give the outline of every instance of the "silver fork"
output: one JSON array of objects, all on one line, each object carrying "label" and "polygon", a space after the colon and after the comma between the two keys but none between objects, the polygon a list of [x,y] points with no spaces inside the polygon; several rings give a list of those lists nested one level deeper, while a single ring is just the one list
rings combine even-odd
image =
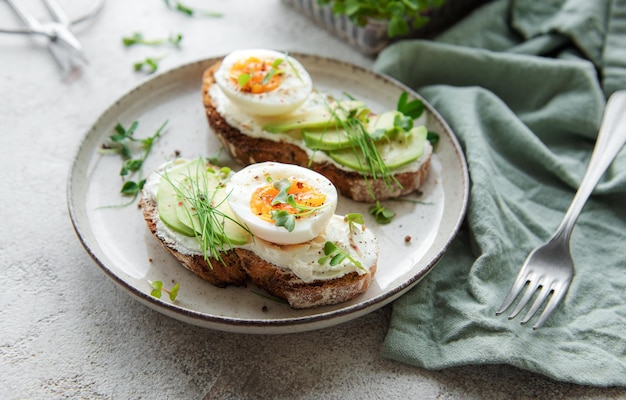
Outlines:
[{"label": "silver fork", "polygon": [[508,318],[515,318],[536,293],[535,301],[521,321],[521,325],[527,323],[535,314],[547,299],[546,306],[533,327],[535,329],[540,328],[553,313],[565,296],[574,275],[574,265],[570,252],[570,237],[575,223],[585,203],[603,174],[626,142],[626,89],[614,93],[608,100],[594,149],[585,175],[561,223],[552,237],[544,244],[531,251],[518,274],[510,291],[495,315],[500,315],[509,308],[525,286],[526,289],[521,299]]}]

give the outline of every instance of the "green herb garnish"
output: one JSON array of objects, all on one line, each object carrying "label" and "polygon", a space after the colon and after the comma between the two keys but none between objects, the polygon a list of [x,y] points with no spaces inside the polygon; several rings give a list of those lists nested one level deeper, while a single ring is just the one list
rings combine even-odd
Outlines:
[{"label": "green herb garnish", "polygon": [[210,164],[217,165],[219,164],[219,158],[224,149],[223,147],[220,147],[217,153],[213,156],[207,157],[206,159]]},{"label": "green herb garnish", "polygon": [[158,69],[158,64],[161,58],[162,57],[148,57],[143,60],[144,61],[139,61],[133,64],[133,67],[135,71],[140,71],[144,70],[148,72],[150,74],[156,72]]},{"label": "green herb garnish", "polygon": [[275,225],[280,227],[280,226],[284,227],[287,231],[292,232],[295,228],[295,215],[288,212],[284,210],[272,210],[270,213],[271,219],[275,221]]},{"label": "green herb garnish", "polygon": [[[100,152],[106,154],[117,154],[121,156],[123,160],[122,166],[119,172],[124,181],[120,192],[124,195],[133,197],[128,204],[132,203],[143,188],[146,180],[141,177],[143,164],[150,153],[155,142],[162,134],[168,122],[167,119],[157,130],[152,136],[140,139],[133,136],[138,126],[138,122],[134,121],[129,128],[125,128],[120,122],[114,128],[114,134],[109,137],[110,142],[101,145]],[[139,144],[139,149],[143,152],[136,158],[131,144]],[[133,180],[129,178],[135,174],[139,175],[137,179]]]},{"label": "green herb garnish", "polygon": [[176,299],[181,284],[177,283],[169,290],[163,287],[162,281],[148,281],[152,289],[151,293],[152,297],[161,298],[162,292],[166,292],[173,303]]},{"label": "green herb garnish", "polygon": [[379,201],[376,201],[376,205],[370,206],[368,210],[369,214],[373,215],[377,223],[382,224],[389,224],[392,220],[395,215],[395,213],[391,210],[382,206]]},{"label": "green herb garnish", "polygon": [[128,37],[123,37],[122,40],[124,46],[128,47],[139,44],[144,45],[153,46],[157,46],[169,44],[176,46],[178,46],[182,40],[183,36],[181,34],[171,35],[167,38],[159,39],[145,39],[142,33],[136,32],[132,36]]},{"label": "green herb garnish", "polygon": [[224,17],[222,13],[204,10],[190,7],[184,4],[179,1],[174,1],[173,4],[168,0],[164,0],[167,7],[171,9],[175,10],[189,16],[194,16],[199,15],[208,17],[219,18]]},{"label": "green herb garnish", "polygon": [[423,102],[419,99],[415,99],[409,102],[408,99],[408,92],[403,92],[399,97],[397,104],[397,110],[406,116],[410,117],[413,119],[419,118],[422,114],[425,108]]},{"label": "green herb garnish", "polygon": [[304,82],[304,81],[298,70],[291,60],[290,59],[288,53],[285,53],[285,61],[291,68],[298,79],[299,80],[302,82]]},{"label": "green herb garnish", "polygon": [[[325,255],[318,260],[319,265],[323,265],[328,263],[331,267],[339,265],[346,259],[347,259],[358,268],[366,272],[367,272],[367,269],[363,267],[362,263],[358,260],[352,257],[349,252],[340,248],[334,243],[330,241],[326,241],[323,250]],[[364,224],[363,216],[359,213],[350,213],[345,216],[344,219],[349,225],[351,247],[354,246],[352,233],[354,232],[355,224]]]},{"label": "green herb garnish", "polygon": [[355,223],[362,224],[363,226],[364,222],[362,214],[358,213],[348,213],[344,218],[346,222],[347,222],[349,226],[350,232],[352,232]]},{"label": "green herb garnish", "polygon": [[357,267],[362,270],[365,270],[361,262],[353,258],[350,253],[337,247],[337,245],[331,241],[327,241],[324,245],[324,257],[322,257],[317,261],[321,265],[328,264],[331,266],[336,266],[340,264],[347,258],[351,262]]},{"label": "green herb garnish", "polygon": [[247,83],[251,80],[251,74],[245,73],[243,73],[238,76],[238,83],[240,87],[245,87]]},{"label": "green herb garnish", "polygon": [[[411,118],[410,128],[412,128],[413,124],[412,120],[420,117],[423,113],[425,109],[423,101],[419,99],[415,99],[409,102],[408,99],[408,92],[403,92],[398,100],[397,106],[397,110],[406,116]],[[438,143],[439,139],[439,134],[435,132],[428,131],[427,135],[427,139],[433,147]],[[408,126],[404,120],[398,121],[398,125]],[[396,121],[393,122],[396,124]]]},{"label": "green herb garnish", "polygon": [[432,144],[430,145],[435,146],[439,141],[440,137],[438,133],[430,131],[428,131],[427,134],[427,140]]},{"label": "green herb garnish", "polygon": [[[283,60],[279,58],[274,60],[274,62],[270,66],[268,72],[264,75],[262,80],[260,84],[265,85],[271,80],[274,75],[283,73],[284,71],[277,68],[282,64]],[[239,75],[237,79],[238,79],[238,83],[240,87],[244,88],[252,79],[255,73],[254,68],[248,73],[244,72]]]},{"label": "green herb garnish", "polygon": [[293,194],[288,194],[288,192],[291,187],[291,183],[288,179],[284,178],[278,181],[274,181],[273,185],[279,192],[274,198],[271,204],[273,206],[284,204],[290,205],[296,212],[292,213],[282,209],[275,209],[270,212],[270,218],[275,221],[275,225],[284,227],[287,231],[292,232],[295,227],[295,220],[311,214],[322,208],[326,207],[328,203],[317,206],[310,206],[298,203],[297,203]]},{"label": "green herb garnish", "polygon": [[277,69],[278,65],[279,67],[283,61],[284,60],[279,58],[279,59],[274,60],[269,71],[264,77],[261,83],[263,85],[267,84],[272,78],[276,73],[281,73],[284,71]]}]

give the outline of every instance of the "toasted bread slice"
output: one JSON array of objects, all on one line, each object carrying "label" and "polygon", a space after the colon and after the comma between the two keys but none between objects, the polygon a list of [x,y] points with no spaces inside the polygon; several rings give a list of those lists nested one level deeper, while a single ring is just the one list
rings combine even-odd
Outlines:
[{"label": "toasted bread slice", "polygon": [[[338,278],[326,280],[315,280],[311,282],[305,282],[297,276],[287,267],[278,266],[265,260],[248,248],[240,248],[236,247],[222,253],[223,262],[213,258],[206,261],[201,253],[193,254],[181,251],[172,234],[163,234],[167,228],[159,219],[158,208],[153,195],[144,187],[139,203],[143,216],[150,231],[159,241],[166,250],[170,253],[186,268],[201,278],[218,287],[225,287],[229,285],[240,286],[246,285],[249,280],[272,295],[287,301],[292,308],[301,309],[341,303],[349,300],[365,292],[370,285],[373,276],[376,271],[376,262],[369,266],[369,273],[350,272]],[[281,245],[274,245],[276,251],[280,251]]]},{"label": "toasted bread slice", "polygon": [[379,178],[364,177],[362,173],[341,168],[330,162],[313,162],[303,148],[293,143],[249,136],[243,133],[236,127],[230,125],[218,111],[215,103],[210,94],[210,89],[215,83],[214,74],[220,66],[219,62],[205,70],[203,75],[202,88],[202,97],[209,125],[220,141],[236,161],[244,165],[260,162],[271,161],[293,164],[311,168],[330,179],[341,194],[356,201],[365,202],[395,198],[417,191],[427,178],[430,167],[431,146],[427,146],[428,150],[421,158],[419,163],[413,168],[396,173],[393,176],[398,184],[394,183],[390,184]]}]

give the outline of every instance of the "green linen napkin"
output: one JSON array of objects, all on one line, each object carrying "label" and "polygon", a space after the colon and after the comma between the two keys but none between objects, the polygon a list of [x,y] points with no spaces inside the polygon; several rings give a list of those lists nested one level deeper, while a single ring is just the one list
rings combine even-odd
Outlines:
[{"label": "green linen napkin", "polygon": [[622,151],[589,200],[574,229],[570,247],[576,267],[576,275],[565,300],[544,327],[535,330],[503,315],[495,315],[529,251],[549,238],[561,220],[586,169],[608,95],[618,89],[626,89],[626,1],[546,0],[498,1],[489,3],[433,41],[416,40],[400,42],[381,52],[373,68],[400,80],[418,91],[445,117],[462,144],[468,163],[471,180],[469,210],[463,228],[435,269],[418,285],[394,303],[391,324],[381,352],[388,358],[431,369],[471,364],[508,364],[539,373],[557,380],[599,386],[626,386],[626,150]]}]

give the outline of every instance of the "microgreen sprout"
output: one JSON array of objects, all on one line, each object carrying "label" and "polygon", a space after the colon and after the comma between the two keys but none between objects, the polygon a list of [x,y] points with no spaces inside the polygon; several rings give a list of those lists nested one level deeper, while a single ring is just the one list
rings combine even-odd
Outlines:
[{"label": "microgreen sprout", "polygon": [[397,104],[397,110],[403,114],[413,119],[419,118],[422,114],[425,108],[423,101],[419,99],[415,99],[409,102],[408,99],[408,92],[403,92],[399,97]]},{"label": "microgreen sprout", "polygon": [[353,263],[356,267],[362,270],[365,270],[361,262],[352,257],[349,252],[341,249],[334,243],[330,241],[326,241],[324,245],[324,256],[317,260],[320,265],[328,264],[327,263],[331,266],[336,266],[342,263],[346,259]]},{"label": "microgreen sprout", "polygon": [[364,220],[362,214],[358,213],[348,213],[344,218],[346,222],[347,222],[349,226],[350,232],[352,232],[354,228],[354,224],[357,223],[361,225],[365,224],[364,223]]},{"label": "microgreen sprout", "polygon": [[159,66],[158,64],[161,58],[162,57],[146,57],[144,60],[136,62],[132,65],[135,71],[142,71],[144,70],[150,74],[157,71]]},{"label": "microgreen sprout", "polygon": [[[408,101],[408,92],[403,92],[400,96],[397,103],[397,110],[401,112],[405,117],[409,117],[411,121],[409,126],[407,119],[403,118],[393,122],[397,126],[409,127],[407,130],[413,127],[413,119],[419,118],[423,113],[425,109],[423,101],[419,99],[415,99],[411,101]],[[428,130],[427,136],[427,140],[434,146],[439,142],[439,134]]]},{"label": "microgreen sprout", "polygon": [[152,296],[160,299],[163,292],[167,293],[171,301],[174,302],[176,299],[180,286],[178,282],[169,290],[163,287],[163,281],[148,281],[152,289],[151,292]]},{"label": "microgreen sprout", "polygon": [[[142,177],[142,168],[145,161],[151,151],[154,144],[161,136],[168,122],[167,119],[157,130],[153,135],[142,139],[133,136],[139,124],[135,120],[127,129],[119,122],[114,129],[114,134],[109,137],[110,142],[101,145],[100,152],[106,154],[117,154],[122,157],[123,163],[119,173],[124,182],[120,191],[124,196],[132,196],[131,200],[128,204],[132,203],[143,188],[145,181]],[[136,157],[132,147],[133,143],[138,144],[143,153]],[[138,179],[132,180],[131,179],[136,174]]]},{"label": "microgreen sprout", "polygon": [[374,216],[376,222],[380,224],[389,224],[392,220],[395,215],[393,211],[381,205],[377,200],[375,205],[369,207],[368,212]]},{"label": "microgreen sprout", "polygon": [[170,0],[164,0],[167,7],[174,10],[189,16],[197,16],[195,15],[210,17],[215,18],[219,18],[224,17],[222,13],[204,10],[190,7],[186,5],[179,1],[170,2]]},{"label": "microgreen sprout", "polygon": [[427,140],[432,144],[430,145],[434,146],[439,142],[440,138],[439,134],[435,132],[431,131],[428,131],[427,134]]},{"label": "microgreen sprout", "polygon": [[288,53],[285,53],[285,59],[287,63],[291,68],[298,79],[299,80],[303,83],[303,79],[299,72],[298,68],[296,68],[296,67],[291,60],[288,55]]},{"label": "microgreen sprout", "polygon": [[217,153],[217,154],[214,155],[206,158],[207,162],[211,164],[216,165],[220,164],[219,161],[220,156],[224,149],[223,147],[220,147]]},{"label": "microgreen sprout", "polygon": [[279,59],[274,60],[269,71],[264,77],[261,83],[263,85],[267,84],[272,78],[275,74],[280,73],[278,74],[283,73],[283,71],[278,69],[278,66],[282,65],[283,59],[277,58]]},{"label": "microgreen sprout", "polygon": [[287,231],[292,232],[295,228],[295,220],[311,214],[322,208],[326,207],[328,203],[323,204],[319,206],[308,206],[303,204],[297,203],[293,194],[287,194],[292,184],[288,179],[284,178],[278,181],[274,181],[273,185],[279,192],[274,198],[271,204],[273,206],[284,204],[290,205],[297,212],[293,213],[283,209],[275,209],[270,212],[271,219],[275,221],[275,225],[284,227]]},{"label": "microgreen sprout", "polygon": [[122,40],[124,46],[129,47],[135,45],[159,46],[164,45],[170,44],[176,46],[178,46],[182,40],[183,36],[180,34],[173,35],[173,34],[166,38],[158,39],[148,39],[144,38],[143,34],[136,32],[132,36],[128,37],[123,37]]},{"label": "microgreen sprout", "polygon": [[251,79],[252,77],[253,71],[251,74],[245,73],[240,74],[238,78],[238,83],[240,87],[245,87]]},{"label": "microgreen sprout", "polygon": [[[281,74],[285,71],[277,68],[285,61],[281,58],[277,58],[272,62],[260,83],[260,85],[267,85],[270,81],[276,74]],[[248,84],[253,78],[255,74],[255,70],[251,69],[249,72],[245,72],[240,74],[237,78],[238,84],[241,88],[245,88]],[[261,73],[266,69],[266,64],[264,63],[261,68],[262,68]]]}]

